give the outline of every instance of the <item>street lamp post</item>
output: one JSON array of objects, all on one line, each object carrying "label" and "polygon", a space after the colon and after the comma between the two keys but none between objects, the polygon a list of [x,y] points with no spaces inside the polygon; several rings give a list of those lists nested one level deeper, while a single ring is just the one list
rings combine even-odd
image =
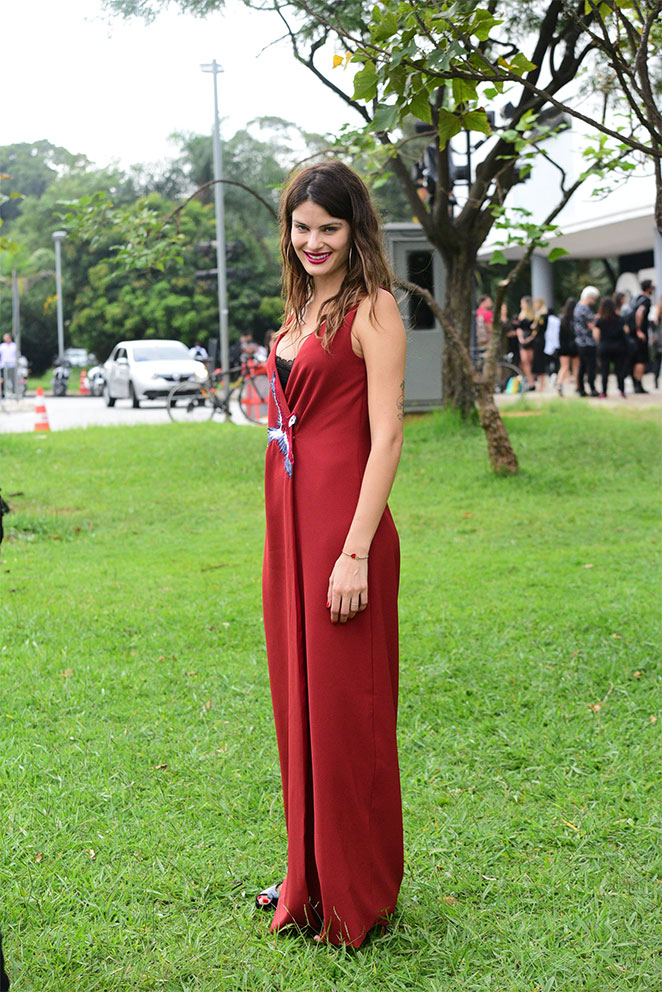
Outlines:
[{"label": "street lamp post", "polygon": [[18,276],[15,264],[12,269],[12,327],[17,350],[17,360],[21,354],[21,338],[20,315],[20,301]]},{"label": "street lamp post", "polygon": [[63,316],[62,299],[61,258],[61,242],[66,236],[66,231],[57,231],[52,234],[55,246],[56,282],[57,329],[58,335],[58,360],[62,361],[64,350]]},{"label": "street lamp post", "polygon": [[221,354],[221,368],[229,369],[228,311],[227,300],[224,211],[222,153],[220,134],[217,82],[217,75],[223,71],[219,64],[214,59],[210,64],[201,64],[202,71],[213,73],[214,93],[214,137],[213,141],[214,189],[216,232],[217,275],[219,317],[219,334]]}]

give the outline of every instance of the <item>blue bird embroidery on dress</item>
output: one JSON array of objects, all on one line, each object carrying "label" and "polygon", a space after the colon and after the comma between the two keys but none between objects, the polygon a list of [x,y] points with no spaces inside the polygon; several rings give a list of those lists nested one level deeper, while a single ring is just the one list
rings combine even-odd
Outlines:
[{"label": "blue bird embroidery on dress", "polygon": [[268,426],[268,437],[267,446],[275,440],[283,456],[285,470],[289,477],[292,477],[293,467],[291,457],[291,451],[290,438],[287,428],[291,428],[296,420],[294,414],[290,419],[285,429],[282,412],[277,398],[275,386],[276,374],[274,371],[271,379],[270,386],[272,394],[278,413],[278,421],[276,427]]}]

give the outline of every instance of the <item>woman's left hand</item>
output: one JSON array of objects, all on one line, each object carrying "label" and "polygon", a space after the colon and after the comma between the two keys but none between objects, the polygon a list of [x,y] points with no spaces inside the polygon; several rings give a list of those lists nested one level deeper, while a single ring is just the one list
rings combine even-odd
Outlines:
[{"label": "woman's left hand", "polygon": [[351,558],[347,555],[341,554],[335,564],[329,580],[327,596],[327,605],[330,609],[330,618],[332,623],[345,623],[367,608],[368,604],[368,559]]}]

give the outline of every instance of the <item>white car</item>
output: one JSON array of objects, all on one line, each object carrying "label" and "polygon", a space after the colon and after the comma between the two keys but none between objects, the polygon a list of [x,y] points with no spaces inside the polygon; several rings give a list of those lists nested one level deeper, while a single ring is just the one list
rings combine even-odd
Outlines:
[{"label": "white car", "polygon": [[166,398],[174,386],[185,381],[197,382],[206,379],[207,371],[203,363],[190,357],[188,348],[179,340],[148,339],[119,342],[102,368],[105,380],[103,395],[107,406],[113,407],[117,399],[128,398],[134,407],[138,407],[142,399]]},{"label": "white car", "polygon": [[69,362],[70,366],[83,368],[96,363],[96,358],[93,354],[88,352],[85,348],[69,347],[63,353],[63,358]]}]

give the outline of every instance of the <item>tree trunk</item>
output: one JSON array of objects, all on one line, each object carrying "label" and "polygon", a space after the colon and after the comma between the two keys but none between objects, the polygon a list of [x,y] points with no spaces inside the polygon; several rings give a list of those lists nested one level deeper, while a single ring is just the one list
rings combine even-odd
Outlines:
[{"label": "tree trunk", "polygon": [[[446,270],[446,311],[460,339],[468,351],[470,347],[474,275],[476,260],[476,252],[460,245],[452,254],[446,253],[444,258]],[[463,361],[458,349],[446,334],[446,346],[443,352],[442,375],[442,393],[444,405],[459,410],[464,418],[469,416],[475,405],[475,396],[471,381],[467,375],[466,365]]]},{"label": "tree trunk", "polygon": [[[518,472],[518,462],[493,397],[494,371],[498,345],[494,337],[488,352],[484,370],[479,373],[473,365],[469,351],[448,313],[442,309],[430,292],[414,283],[399,279],[397,285],[425,299],[444,330],[445,353],[452,351],[462,380],[462,389],[466,389],[470,399],[469,410],[477,403],[481,425],[485,432],[490,462],[495,473],[502,475],[511,475]],[[499,325],[494,334],[499,335]]]},{"label": "tree trunk", "polygon": [[485,432],[490,462],[495,473],[501,475],[512,475],[517,473],[519,468],[517,458],[511,445],[507,431],[495,403],[492,389],[484,382],[476,382],[476,397],[481,425]]}]

